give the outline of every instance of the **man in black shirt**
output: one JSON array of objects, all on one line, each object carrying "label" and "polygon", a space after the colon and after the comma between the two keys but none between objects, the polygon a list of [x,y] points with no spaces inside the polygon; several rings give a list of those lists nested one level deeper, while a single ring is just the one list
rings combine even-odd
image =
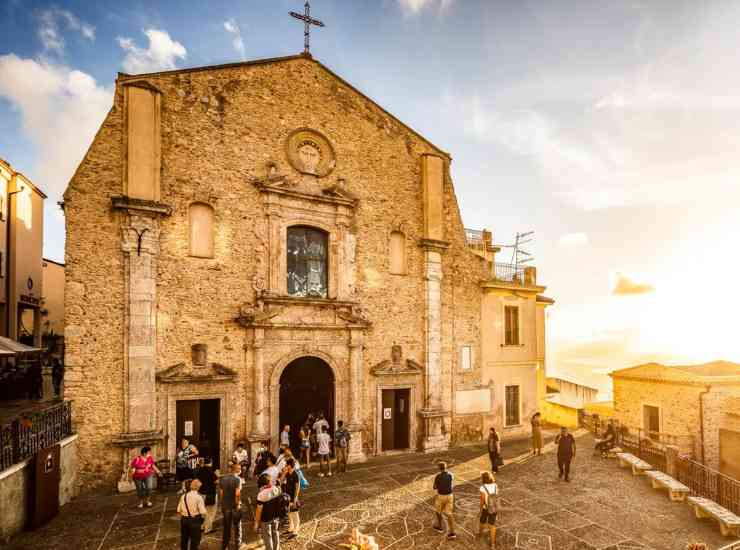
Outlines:
[{"label": "man in black shirt", "polygon": [[236,548],[240,548],[242,541],[241,512],[241,490],[242,480],[240,476],[241,470],[241,465],[236,463],[232,463],[230,469],[230,474],[222,477],[218,480],[219,485],[220,501],[223,514],[223,526],[222,549],[225,550],[228,548],[232,530],[234,529]]},{"label": "man in black shirt", "polygon": [[300,526],[299,505],[298,498],[300,494],[300,479],[296,470],[296,464],[295,459],[291,458],[286,460],[286,464],[281,476],[284,493],[288,495],[290,499],[290,505],[288,515],[289,525],[287,539],[291,539],[296,537]]},{"label": "man in black shirt", "polygon": [[437,493],[435,500],[435,510],[437,521],[433,528],[439,532],[444,532],[443,523],[443,515],[447,520],[449,531],[447,538],[451,540],[456,539],[454,513],[453,478],[453,474],[447,471],[447,466],[445,462],[439,462],[438,466],[441,472],[435,476],[433,487]]},{"label": "man in black shirt", "polygon": [[559,473],[559,478],[565,478],[565,481],[569,482],[570,464],[576,453],[576,448],[574,436],[568,432],[567,428],[563,426],[560,433],[556,436],[555,443],[558,447],[557,454]]}]

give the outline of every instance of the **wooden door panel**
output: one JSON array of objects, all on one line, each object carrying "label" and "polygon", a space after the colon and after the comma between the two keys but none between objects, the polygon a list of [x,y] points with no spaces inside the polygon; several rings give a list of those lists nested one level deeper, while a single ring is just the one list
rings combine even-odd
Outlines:
[{"label": "wooden door panel", "polygon": [[[186,437],[194,444],[198,447],[198,439],[200,436],[200,402],[196,400],[189,400],[185,401],[177,401],[177,448],[179,449],[182,438]],[[188,428],[193,428],[188,432],[193,432],[187,436],[185,428],[187,422],[193,423]]]},{"label": "wooden door panel", "polygon": [[382,422],[382,451],[393,450],[395,443],[394,425],[395,417],[394,411],[395,405],[395,390],[382,390],[382,406],[380,411]]},{"label": "wooden door panel", "polygon": [[58,444],[52,447],[41,450],[35,455],[33,463],[34,473],[32,499],[33,504],[30,524],[34,528],[39,527],[57,515],[59,511],[59,486],[61,477],[60,462],[60,445]]},{"label": "wooden door panel", "polygon": [[395,390],[394,411],[395,416],[394,429],[394,445],[396,449],[407,449],[409,446],[409,390],[407,389]]}]

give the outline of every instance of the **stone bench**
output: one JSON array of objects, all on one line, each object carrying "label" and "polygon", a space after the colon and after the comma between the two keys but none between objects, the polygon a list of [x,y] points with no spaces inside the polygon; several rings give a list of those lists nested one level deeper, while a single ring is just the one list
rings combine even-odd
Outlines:
[{"label": "stone bench", "polygon": [[633,475],[643,475],[645,471],[652,470],[653,468],[650,464],[639,458],[629,453],[617,453],[617,459],[618,457],[620,467],[631,466]]},{"label": "stone bench", "polygon": [[644,473],[651,479],[651,484],[654,489],[663,488],[667,489],[669,496],[672,501],[684,501],[690,490],[689,488],[675,479],[660,471],[656,470],[651,470]]},{"label": "stone bench", "polygon": [[688,496],[687,501],[694,509],[695,514],[697,518],[704,518],[711,517],[718,521],[720,527],[720,531],[723,536],[729,536],[735,533],[740,533],[740,517],[711,500],[702,497]]}]

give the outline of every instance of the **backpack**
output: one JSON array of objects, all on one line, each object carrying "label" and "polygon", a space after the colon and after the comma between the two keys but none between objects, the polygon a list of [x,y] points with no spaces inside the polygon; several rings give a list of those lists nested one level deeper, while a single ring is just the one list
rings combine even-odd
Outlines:
[{"label": "backpack", "polygon": [[302,471],[301,469],[297,470],[298,478],[299,476],[300,487],[302,491],[306,490],[310,485],[308,481]]},{"label": "backpack", "polygon": [[339,446],[340,448],[344,448],[348,447],[348,442],[350,438],[351,437],[349,433],[343,430],[338,434],[338,440]]},{"label": "backpack", "polygon": [[487,498],[486,497],[485,511],[490,514],[497,512],[497,499],[498,489],[497,485],[494,493],[489,493],[489,492],[485,485],[483,485],[483,489],[486,494]]}]

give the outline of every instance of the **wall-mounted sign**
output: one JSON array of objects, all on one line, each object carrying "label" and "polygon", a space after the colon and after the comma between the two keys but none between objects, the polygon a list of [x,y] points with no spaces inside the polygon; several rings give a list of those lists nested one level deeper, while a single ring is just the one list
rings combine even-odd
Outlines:
[{"label": "wall-mounted sign", "polygon": [[193,434],[193,421],[185,421],[184,424],[184,436],[192,436]]},{"label": "wall-mounted sign", "polygon": [[390,408],[384,408],[383,411],[383,418],[384,420],[388,420],[392,418],[392,409]]}]

